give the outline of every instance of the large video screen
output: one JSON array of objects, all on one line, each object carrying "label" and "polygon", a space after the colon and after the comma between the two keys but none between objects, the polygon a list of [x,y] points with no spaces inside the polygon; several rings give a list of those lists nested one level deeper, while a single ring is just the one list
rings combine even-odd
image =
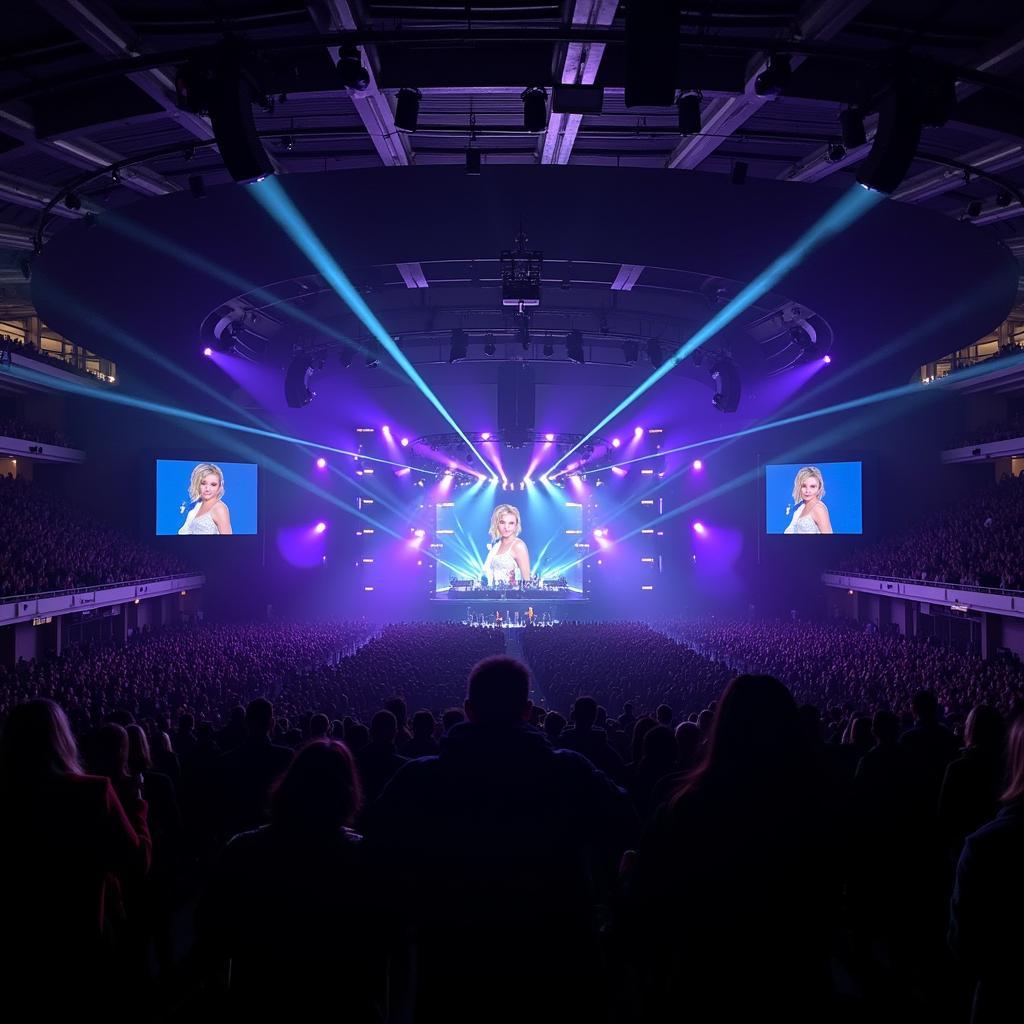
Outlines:
[{"label": "large video screen", "polygon": [[539,487],[530,493],[516,492],[506,500],[494,491],[457,497],[436,504],[433,552],[435,559],[435,598],[459,597],[469,590],[477,597],[522,589],[539,597],[579,598],[583,596],[583,562],[595,541],[585,535],[583,503],[567,498],[562,491],[543,492]]},{"label": "large video screen", "polygon": [[258,465],[251,463],[236,463],[198,458],[193,460],[156,459],[155,483],[156,535],[205,536],[256,534],[258,530]]},{"label": "large video screen", "polygon": [[771,463],[765,465],[766,533],[793,536],[863,534],[863,465],[860,461],[842,462],[823,462]]}]

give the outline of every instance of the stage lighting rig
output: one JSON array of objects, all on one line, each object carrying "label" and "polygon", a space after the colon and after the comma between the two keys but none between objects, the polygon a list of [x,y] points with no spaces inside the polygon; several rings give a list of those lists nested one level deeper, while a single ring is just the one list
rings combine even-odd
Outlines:
[{"label": "stage lighting rig", "polygon": [[450,347],[449,362],[451,364],[466,358],[468,347],[468,337],[465,331],[461,329],[452,330]]},{"label": "stage lighting rig", "polygon": [[582,364],[586,364],[586,356],[583,345],[583,333],[579,330],[574,330],[567,336],[566,345],[568,358],[577,363]]},{"label": "stage lighting rig", "polygon": [[521,314],[526,307],[536,307],[540,305],[541,280],[543,265],[543,251],[527,249],[528,238],[521,229],[514,249],[502,251],[500,255],[500,272],[502,287],[502,306],[516,307]]},{"label": "stage lighting rig", "polygon": [[368,70],[363,66],[360,53],[356,46],[350,44],[339,47],[339,58],[336,66],[342,86],[350,92],[363,93],[370,85],[370,76]]},{"label": "stage lighting rig", "polygon": [[300,352],[293,357],[287,369],[285,379],[285,394],[287,405],[291,408],[300,408],[306,406],[315,398],[315,394],[309,386],[311,377],[314,371],[313,360],[308,352]]}]

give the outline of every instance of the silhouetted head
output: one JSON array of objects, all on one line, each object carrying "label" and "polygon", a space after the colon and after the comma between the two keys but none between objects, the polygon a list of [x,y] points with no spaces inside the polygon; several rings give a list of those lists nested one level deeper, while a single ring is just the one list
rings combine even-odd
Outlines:
[{"label": "silhouetted head", "polygon": [[390,710],[382,709],[375,713],[371,721],[370,734],[372,741],[376,744],[394,744],[397,735],[398,725],[395,716]]},{"label": "silhouetted head", "polygon": [[34,699],[14,707],[7,718],[0,747],[0,763],[6,784],[15,784],[39,781],[54,776],[82,773],[77,748],[65,713],[55,702],[44,699]]},{"label": "silhouetted head", "polygon": [[692,767],[696,759],[701,737],[699,729],[695,723],[687,721],[681,723],[676,727],[674,735],[676,750],[676,757],[678,765],[681,770],[687,770]]},{"label": "silhouetted head", "polygon": [[327,737],[330,726],[330,720],[326,714],[318,713],[311,716],[309,723],[309,735],[311,739],[321,739]]},{"label": "silhouetted head", "polygon": [[648,731],[657,726],[656,720],[650,716],[644,715],[637,719],[634,723],[631,742],[631,752],[632,762],[635,764],[639,762],[642,756],[644,739]]},{"label": "silhouetted head", "polygon": [[665,725],[657,725],[646,733],[643,744],[642,764],[656,766],[666,774],[674,768],[676,759],[675,737],[671,729]]},{"label": "silhouetted head", "polygon": [[360,782],[352,755],[344,744],[330,740],[314,740],[300,750],[285,773],[272,788],[270,804],[271,819],[274,826],[305,831],[330,832],[350,824],[361,806],[362,798]]},{"label": "silhouetted head", "polygon": [[1010,728],[1007,743],[1007,776],[1009,780],[1008,786],[1002,797],[1003,802],[1014,803],[1024,800],[1024,715],[1018,715],[1014,720]]},{"label": "silhouetted head", "polygon": [[195,716],[189,712],[182,712],[179,717],[178,726],[179,733],[191,733],[195,727]]},{"label": "silhouetted head", "polygon": [[682,785],[680,793],[706,788],[755,789],[761,793],[776,787],[784,790],[789,782],[810,776],[809,747],[800,719],[796,704],[787,688],[774,677],[765,675],[740,675],[730,682],[717,706],[705,754],[701,763]]},{"label": "silhouetted head", "polygon": [[598,707],[597,703],[592,697],[582,696],[575,701],[573,709],[573,721],[577,729],[589,729],[593,727],[597,718]]},{"label": "silhouetted head", "polygon": [[939,712],[938,705],[935,695],[931,691],[923,690],[915,693],[911,700],[911,709],[915,720],[922,724],[930,724],[937,721]]},{"label": "silhouetted head", "polygon": [[368,728],[361,723],[355,722],[345,731],[345,742],[348,747],[353,753],[363,749],[369,745],[370,739],[370,734]]},{"label": "silhouetted head", "polygon": [[871,746],[873,741],[872,732],[872,720],[865,716],[858,716],[852,721],[849,733],[849,742],[852,746],[866,749]]},{"label": "silhouetted head", "polygon": [[544,722],[544,732],[552,742],[556,741],[561,735],[566,725],[566,720],[563,715],[555,711],[551,711],[546,716]]},{"label": "silhouetted head", "polygon": [[670,726],[674,716],[671,708],[665,704],[660,704],[656,710],[655,716],[659,725]]},{"label": "silhouetted head", "polygon": [[995,708],[985,705],[978,705],[969,713],[965,728],[965,746],[976,747],[996,752],[1001,750],[1005,742],[1006,729],[1003,717]]},{"label": "silhouetted head", "polygon": [[893,711],[881,710],[875,713],[872,720],[872,732],[878,744],[894,744],[898,739],[901,728],[900,718]]},{"label": "silhouetted head", "polygon": [[465,721],[465,714],[463,710],[459,708],[450,708],[444,712],[442,719],[442,728],[445,733],[454,726]]},{"label": "silhouetted head", "polygon": [[246,727],[250,736],[255,737],[269,736],[274,724],[273,706],[266,698],[257,698],[249,702],[246,709],[245,718]]},{"label": "silhouetted head", "polygon": [[90,773],[105,776],[116,783],[128,776],[129,739],[126,730],[121,726],[114,723],[105,723],[88,740],[88,765]]},{"label": "silhouetted head", "polygon": [[518,660],[504,656],[495,656],[481,661],[474,666],[469,675],[467,696],[464,707],[470,722],[486,725],[511,726],[527,720],[531,706],[529,698],[530,682],[529,670]]},{"label": "silhouetted head", "polygon": [[436,727],[436,722],[433,715],[429,710],[424,709],[416,712],[412,719],[412,732],[414,737],[426,740],[432,738]]},{"label": "silhouetted head", "polygon": [[394,716],[399,730],[404,729],[407,717],[407,708],[405,700],[400,696],[396,696],[385,701],[384,708],[390,711]]},{"label": "silhouetted head", "polygon": [[126,728],[128,740],[128,767],[131,774],[136,775],[149,770],[152,766],[149,743],[145,732],[140,726],[133,724]]}]

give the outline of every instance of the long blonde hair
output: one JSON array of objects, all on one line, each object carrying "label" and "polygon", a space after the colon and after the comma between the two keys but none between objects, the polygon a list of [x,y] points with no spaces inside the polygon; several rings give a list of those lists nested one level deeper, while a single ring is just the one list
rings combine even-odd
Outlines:
[{"label": "long blonde hair", "polygon": [[206,475],[213,474],[217,476],[220,482],[218,498],[224,497],[224,474],[216,464],[204,463],[196,466],[192,471],[189,488],[190,500],[195,501],[200,498],[200,487],[202,480]]},{"label": "long blonde hair", "polygon": [[511,514],[515,516],[516,521],[515,536],[518,537],[521,532],[521,519],[519,511],[516,507],[509,504],[501,504],[495,508],[492,514],[489,530],[489,535],[492,541],[497,540],[500,535],[498,524],[500,517],[506,514]]},{"label": "long blonde hair", "polygon": [[792,495],[794,502],[801,502],[800,491],[802,484],[806,479],[813,478],[817,479],[819,486],[819,500],[823,498],[825,494],[825,486],[822,474],[819,468],[812,466],[807,466],[800,469],[796,475]]}]

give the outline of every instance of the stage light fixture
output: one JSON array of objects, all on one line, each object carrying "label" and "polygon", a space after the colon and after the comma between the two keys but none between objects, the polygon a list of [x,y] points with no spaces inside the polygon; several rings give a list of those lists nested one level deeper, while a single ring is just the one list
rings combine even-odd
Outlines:
[{"label": "stage light fixture", "polygon": [[487,333],[484,348],[484,353],[490,357],[495,355],[496,349],[492,334]]},{"label": "stage light fixture", "polygon": [[409,444],[409,437],[403,437],[400,441],[401,447],[407,447]]},{"label": "stage light fixture", "polygon": [[837,142],[831,142],[827,144],[826,158],[829,163],[838,163],[844,159],[847,151],[845,146],[841,143]]},{"label": "stage light fixture", "polygon": [[640,426],[634,427],[634,438],[639,439],[643,437],[644,432],[644,428]]},{"label": "stage light fixture", "polygon": [[639,355],[639,343],[635,340],[628,340],[623,342],[623,355],[625,364],[631,366],[637,363]]},{"label": "stage light fixture", "polygon": [[693,470],[697,471],[701,471],[703,468],[703,463],[701,459],[694,459],[692,466]]},{"label": "stage light fixture", "polygon": [[339,47],[339,58],[336,66],[342,86],[349,91],[362,93],[370,86],[370,76],[368,70],[363,66],[359,50],[355,45],[350,44]]},{"label": "stage light fixture", "polygon": [[492,436],[490,432],[485,431],[481,433],[481,441],[490,441]]},{"label": "stage light fixture", "polygon": [[857,148],[866,144],[866,132],[864,126],[864,112],[854,106],[840,111],[839,119],[842,143],[848,150]]},{"label": "stage light fixture", "polygon": [[831,357],[830,355],[826,355],[823,357],[823,361],[826,365],[831,364]]},{"label": "stage light fixture", "polygon": [[681,135],[696,135],[700,133],[702,125],[701,116],[700,97],[693,92],[680,96],[677,102],[678,130]]},{"label": "stage light fixture", "polygon": [[212,357],[213,353],[213,349],[207,345],[203,350],[203,355],[207,357]]},{"label": "stage light fixture", "polygon": [[67,209],[73,211],[78,211],[81,207],[81,201],[78,195],[72,191],[68,191],[64,199],[64,204]]},{"label": "stage light fixture", "polygon": [[770,57],[764,70],[755,77],[754,91],[759,96],[776,96],[789,85],[791,77],[791,59],[789,54],[775,54]]},{"label": "stage light fixture", "polygon": [[316,395],[308,386],[313,370],[312,363],[308,354],[300,353],[293,357],[287,369],[285,379],[285,395],[288,408],[300,408],[309,404]]},{"label": "stage light fixture", "polygon": [[554,441],[555,437],[554,433],[547,433],[543,436],[545,436],[545,441],[549,443]]},{"label": "stage light fixture", "polygon": [[806,327],[800,324],[796,324],[791,327],[789,332],[791,341],[805,352],[813,348],[815,343]]},{"label": "stage light fixture", "polygon": [[543,348],[543,355],[546,357],[550,357],[554,355],[554,345],[549,341],[545,341]]},{"label": "stage light fixture", "polygon": [[400,89],[397,95],[395,115],[394,121],[396,129],[409,133],[416,132],[418,125],[418,119],[422,94],[419,89],[406,87]]},{"label": "stage light fixture", "polygon": [[653,339],[649,339],[646,344],[646,350],[648,358],[654,368],[658,369],[664,364],[664,353],[660,341]]},{"label": "stage light fixture", "polygon": [[537,86],[528,88],[520,95],[523,103],[523,126],[526,131],[532,133],[540,133],[545,131],[547,126],[547,94],[544,88]]},{"label": "stage light fixture", "polygon": [[468,347],[468,337],[465,331],[461,329],[454,329],[451,334],[449,360],[449,365],[466,358]]},{"label": "stage light fixture", "polygon": [[567,353],[568,357],[573,361],[579,364],[586,364],[586,358],[583,345],[583,333],[579,330],[574,330],[569,333],[566,341]]},{"label": "stage light fixture", "polygon": [[704,524],[700,521],[695,521],[693,524],[694,531],[700,535],[704,535],[706,531]]},{"label": "stage light fixture", "polygon": [[969,202],[966,209],[966,216],[971,219],[978,217],[982,213],[983,205],[981,200],[976,199]]},{"label": "stage light fixture", "polygon": [[618,437],[612,438],[611,444],[613,448],[618,449],[621,445],[621,441]]},{"label": "stage light fixture", "polygon": [[321,534],[325,532],[327,528],[327,524],[323,521],[319,521],[316,525],[314,529],[317,534]]},{"label": "stage light fixture", "polygon": [[879,101],[877,129],[868,155],[859,167],[856,177],[857,181],[866,188],[888,195],[896,190],[906,175],[915,157],[923,126],[920,101],[916,91],[908,84],[896,84]]},{"label": "stage light fixture", "polygon": [[327,464],[326,458],[322,457],[318,457],[316,461],[316,465],[317,469],[322,470],[326,468]]}]

